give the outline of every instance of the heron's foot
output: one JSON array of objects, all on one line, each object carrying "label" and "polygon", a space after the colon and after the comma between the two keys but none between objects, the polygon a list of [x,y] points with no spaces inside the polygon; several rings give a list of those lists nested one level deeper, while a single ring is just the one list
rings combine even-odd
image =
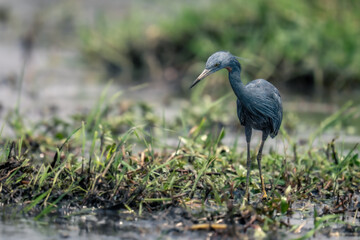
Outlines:
[{"label": "heron's foot", "polygon": [[261,198],[262,200],[269,199],[266,192],[264,181],[263,176],[260,176],[261,180],[262,193]]},{"label": "heron's foot", "polygon": [[268,196],[265,189],[264,189],[261,196],[261,200],[268,200],[272,198],[270,197],[268,197]]},{"label": "heron's foot", "polygon": [[242,210],[247,208],[250,204],[250,200],[244,195],[244,197],[243,197],[240,209]]},{"label": "heron's foot", "polygon": [[245,204],[250,202],[250,199],[249,194],[245,194],[243,198],[243,203]]},{"label": "heron's foot", "polygon": [[242,201],[242,205],[244,208],[246,204],[247,206],[250,202],[250,195],[248,190],[246,190],[245,195],[244,193]]},{"label": "heron's foot", "polygon": [[268,198],[267,194],[266,193],[265,191],[263,194],[262,192],[261,199],[263,200],[267,200]]}]

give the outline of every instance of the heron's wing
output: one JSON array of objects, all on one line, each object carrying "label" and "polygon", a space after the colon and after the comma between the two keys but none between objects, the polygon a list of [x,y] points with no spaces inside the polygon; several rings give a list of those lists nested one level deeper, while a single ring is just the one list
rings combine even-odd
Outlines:
[{"label": "heron's wing", "polygon": [[237,99],[237,113],[239,120],[241,124],[241,125],[245,125],[245,122],[243,110],[241,103],[239,99]]},{"label": "heron's wing", "polygon": [[246,88],[249,92],[249,96],[251,101],[246,106],[247,111],[255,118],[257,122],[262,122],[262,124],[267,124],[271,129],[270,133],[271,137],[275,137],[277,134],[281,124],[282,118],[282,108],[281,97],[279,92],[272,84],[265,80],[261,79],[259,79],[252,81],[246,85]]},{"label": "heron's wing", "polygon": [[272,134],[271,132],[271,137],[275,137],[276,136],[281,125],[282,120],[283,116],[283,112],[282,105],[281,97],[279,92],[275,87],[276,91],[275,90],[273,94],[273,97],[275,101],[275,106],[276,117],[272,120],[273,128],[274,132]]}]

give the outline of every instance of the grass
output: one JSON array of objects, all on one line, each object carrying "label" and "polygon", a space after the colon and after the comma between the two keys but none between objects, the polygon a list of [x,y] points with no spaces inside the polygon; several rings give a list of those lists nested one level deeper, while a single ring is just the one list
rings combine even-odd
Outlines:
[{"label": "grass", "polygon": [[[216,1],[202,8],[184,6],[182,11],[165,19],[155,20],[149,23],[147,13],[139,10],[132,18],[116,21],[100,17],[93,26],[86,26],[79,32],[82,42],[81,47],[84,57],[88,62],[99,63],[105,68],[108,74],[115,76],[119,75],[133,81],[152,78],[157,80],[163,76],[168,80],[178,80],[188,76],[192,78],[200,71],[210,54],[219,50],[227,50],[237,55],[250,59],[251,61],[244,70],[244,79],[263,78],[294,86],[297,81],[305,82],[315,88],[348,89],[355,85],[359,84],[360,72],[358,65],[360,53],[360,46],[357,40],[360,35],[359,16],[360,3],[353,1],[330,0],[325,4],[312,1],[303,1],[289,4],[287,0],[273,1],[239,1],[229,0],[220,4]],[[166,74],[169,69],[177,74]]]},{"label": "grass", "polygon": [[[56,119],[41,123],[32,128],[16,125],[18,136],[14,139],[2,138],[0,150],[0,202],[7,206],[22,205],[22,212],[39,220],[56,213],[64,205],[76,212],[83,208],[125,210],[138,217],[175,207],[185,209],[191,216],[192,225],[179,230],[202,231],[210,228],[223,236],[241,236],[246,233],[259,237],[269,236],[276,231],[282,231],[304,239],[320,232],[325,234],[334,224],[346,227],[355,234],[360,232],[358,222],[342,221],[342,214],[349,213],[355,218],[358,210],[360,185],[360,165],[358,144],[344,152],[336,142],[325,143],[315,142],[326,131],[353,117],[358,108],[349,102],[336,113],[326,119],[308,140],[309,145],[300,145],[288,132],[292,129],[282,128],[277,140],[287,145],[283,153],[271,151],[263,157],[263,172],[268,193],[272,199],[260,201],[260,183],[255,160],[251,172],[251,205],[242,205],[246,175],[244,146],[239,146],[236,141],[233,146],[224,145],[223,140],[230,128],[219,118],[226,109],[222,107],[228,96],[215,102],[205,101],[192,97],[192,107],[185,106],[179,118],[169,121],[156,117],[151,107],[144,103],[134,103],[120,112],[117,104],[122,102],[120,93],[109,98],[105,89],[97,104],[88,115],[74,116],[73,121],[69,123]],[[314,226],[303,234],[296,233],[302,226],[287,223],[286,219],[298,212],[314,217]],[[311,202],[309,207],[299,209],[298,204]],[[283,126],[292,126],[286,121],[293,121],[285,117]],[[175,139],[178,144],[167,144],[171,139]],[[254,148],[251,154],[255,158]]]}]

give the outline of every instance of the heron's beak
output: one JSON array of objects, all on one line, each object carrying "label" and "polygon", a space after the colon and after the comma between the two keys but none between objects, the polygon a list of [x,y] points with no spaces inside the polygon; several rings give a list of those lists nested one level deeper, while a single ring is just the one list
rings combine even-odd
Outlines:
[{"label": "heron's beak", "polygon": [[191,88],[193,87],[198,83],[204,78],[212,73],[213,72],[209,69],[204,69],[203,71],[196,79],[192,84],[190,87]]}]

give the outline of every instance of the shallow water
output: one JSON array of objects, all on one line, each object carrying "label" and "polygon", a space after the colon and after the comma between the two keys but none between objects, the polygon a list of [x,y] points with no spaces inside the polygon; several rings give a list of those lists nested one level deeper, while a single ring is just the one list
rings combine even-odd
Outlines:
[{"label": "shallow water", "polygon": [[181,213],[182,209],[174,209],[167,212],[168,216],[161,212],[154,213],[149,217],[139,217],[135,214],[124,211],[111,211],[97,210],[95,211],[87,210],[87,213],[77,214],[73,216],[55,216],[39,221],[35,221],[31,219],[9,219],[6,221],[0,221],[0,232],[1,236],[8,236],[12,239],[18,239],[26,235],[28,239],[120,239],[157,239],[162,237],[174,239],[201,239],[209,233],[203,232],[184,231],[187,220],[175,215],[177,213]]},{"label": "shallow water", "polygon": [[[197,230],[197,231],[189,229],[194,223],[186,217],[185,210],[176,207],[172,207],[160,212],[146,213],[141,216],[125,210],[115,211],[111,211],[84,209],[85,210],[63,213],[58,213],[39,221],[35,221],[31,218],[21,218],[20,216],[10,217],[8,215],[0,214],[0,236],[9,239],[18,239],[26,236],[26,239],[117,239],[155,239],[163,238],[166,239],[203,239],[213,236],[224,237],[229,236],[224,232]],[[285,228],[281,228],[275,233],[271,233],[278,238],[297,238],[302,236],[314,228],[314,223],[313,214],[314,204],[310,202],[302,201],[293,204],[294,212],[291,216],[283,217],[283,221],[293,226],[298,226],[291,232]],[[339,224],[333,223],[330,228],[320,228],[316,234],[316,239],[345,239],[350,240],[359,238],[360,232],[353,232],[346,228],[346,224]],[[360,226],[360,216],[354,217],[355,212],[345,212],[342,217],[342,221]],[[250,227],[247,232],[253,234],[254,228]],[[188,210],[196,212],[196,209]]]}]

